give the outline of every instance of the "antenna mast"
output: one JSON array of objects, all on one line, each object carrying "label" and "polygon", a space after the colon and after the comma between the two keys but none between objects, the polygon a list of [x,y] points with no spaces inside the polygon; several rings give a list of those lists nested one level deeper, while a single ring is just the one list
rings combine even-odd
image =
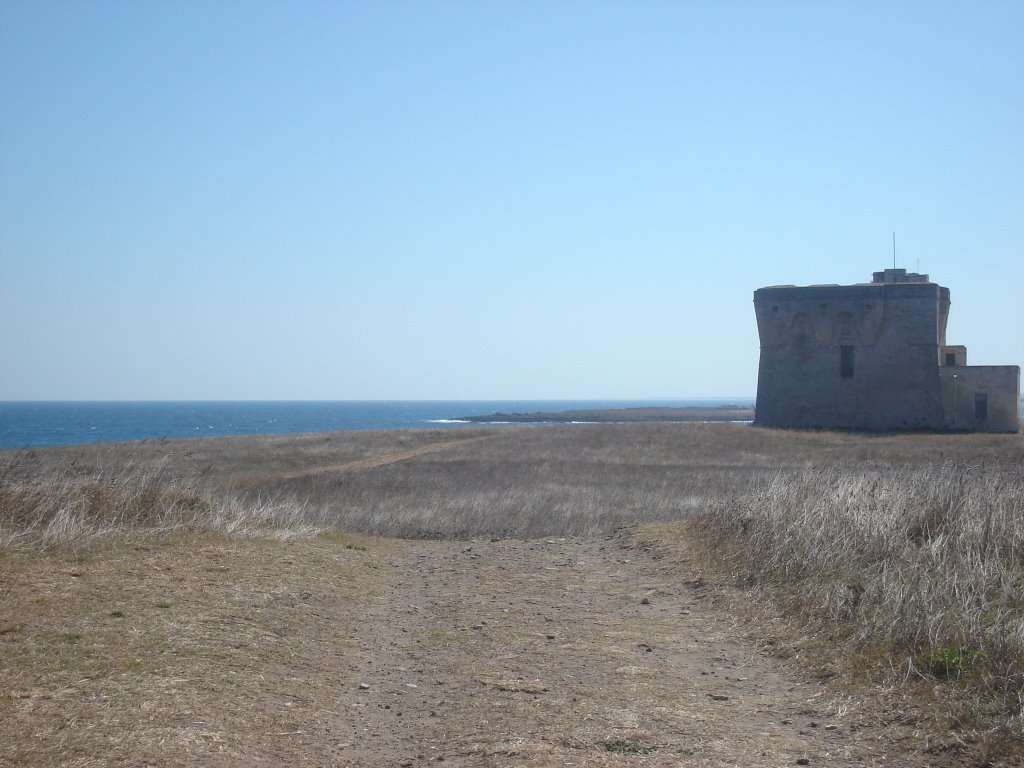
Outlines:
[{"label": "antenna mast", "polygon": [[895,232],[892,233],[893,247],[893,269],[896,269],[896,249]]}]

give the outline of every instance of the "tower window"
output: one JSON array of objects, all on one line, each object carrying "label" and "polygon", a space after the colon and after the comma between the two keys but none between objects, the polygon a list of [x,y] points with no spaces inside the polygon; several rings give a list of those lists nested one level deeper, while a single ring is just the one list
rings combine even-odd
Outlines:
[{"label": "tower window", "polygon": [[842,345],[840,348],[841,355],[840,366],[840,372],[841,378],[853,378],[854,374],[854,347],[851,345]]},{"label": "tower window", "polygon": [[946,353],[946,366],[956,366],[956,357],[955,353]]},{"label": "tower window", "polygon": [[987,394],[981,393],[975,394],[975,402],[974,415],[975,419],[980,420],[987,419],[988,415],[988,398]]}]

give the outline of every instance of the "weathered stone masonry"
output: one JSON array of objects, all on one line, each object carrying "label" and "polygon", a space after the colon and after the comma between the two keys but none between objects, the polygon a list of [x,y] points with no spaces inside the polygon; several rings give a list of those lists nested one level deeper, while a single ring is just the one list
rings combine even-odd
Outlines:
[{"label": "weathered stone masonry", "polygon": [[1019,431],[1020,368],[1016,366],[966,366],[966,347],[946,344],[946,328],[950,303],[949,290],[929,281],[927,277],[900,268],[874,273],[872,283],[852,285],[776,286],[755,290],[754,303],[761,346],[755,424],[776,427],[815,427],[878,430],[913,429],[947,429],[1001,432]]}]

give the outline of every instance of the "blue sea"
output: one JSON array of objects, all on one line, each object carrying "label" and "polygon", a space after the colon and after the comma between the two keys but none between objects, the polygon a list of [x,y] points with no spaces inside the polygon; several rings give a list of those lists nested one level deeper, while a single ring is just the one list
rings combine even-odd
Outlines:
[{"label": "blue sea", "polygon": [[728,404],[753,405],[753,399],[670,400],[666,399],[646,400],[358,401],[294,401],[80,402],[0,402],[0,449],[49,446],[105,441],[126,441],[160,438],[317,432],[351,429],[472,428],[465,422],[456,421],[460,417],[504,413],[606,408],[711,406]]}]

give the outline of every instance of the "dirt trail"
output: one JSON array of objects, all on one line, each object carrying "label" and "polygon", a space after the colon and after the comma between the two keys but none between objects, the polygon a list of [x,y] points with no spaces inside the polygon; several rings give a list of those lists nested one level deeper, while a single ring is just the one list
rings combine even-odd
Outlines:
[{"label": "dirt trail", "polygon": [[729,617],[729,593],[704,582],[677,524],[665,523],[584,539],[448,542],[332,537],[288,542],[188,539],[117,547],[66,560],[36,556],[0,562],[0,766],[345,766],[714,766],[919,766],[940,764],[908,756],[918,745],[906,739],[908,726],[889,731],[864,703],[831,695],[821,683],[803,680],[769,655],[769,641]]},{"label": "dirt trail", "polygon": [[239,488],[265,486],[276,482],[314,476],[323,474],[362,471],[372,469],[407,460],[427,454],[460,445],[491,439],[494,435],[481,436],[446,440],[407,449],[378,454],[345,462],[322,466],[317,466],[271,473],[264,471],[257,475],[232,481],[231,488]]},{"label": "dirt trail", "polygon": [[340,740],[330,758],[341,765],[424,765],[567,766],[636,764],[667,766],[917,765],[899,758],[886,758],[886,749],[898,749],[882,728],[865,727],[863,720],[844,716],[848,702],[832,701],[820,684],[802,682],[788,675],[762,651],[739,639],[697,575],[680,579],[679,564],[659,559],[656,550],[625,533],[596,540],[499,541],[480,543],[409,542],[380,571],[379,590],[350,638],[363,654],[342,691],[331,729]]}]

